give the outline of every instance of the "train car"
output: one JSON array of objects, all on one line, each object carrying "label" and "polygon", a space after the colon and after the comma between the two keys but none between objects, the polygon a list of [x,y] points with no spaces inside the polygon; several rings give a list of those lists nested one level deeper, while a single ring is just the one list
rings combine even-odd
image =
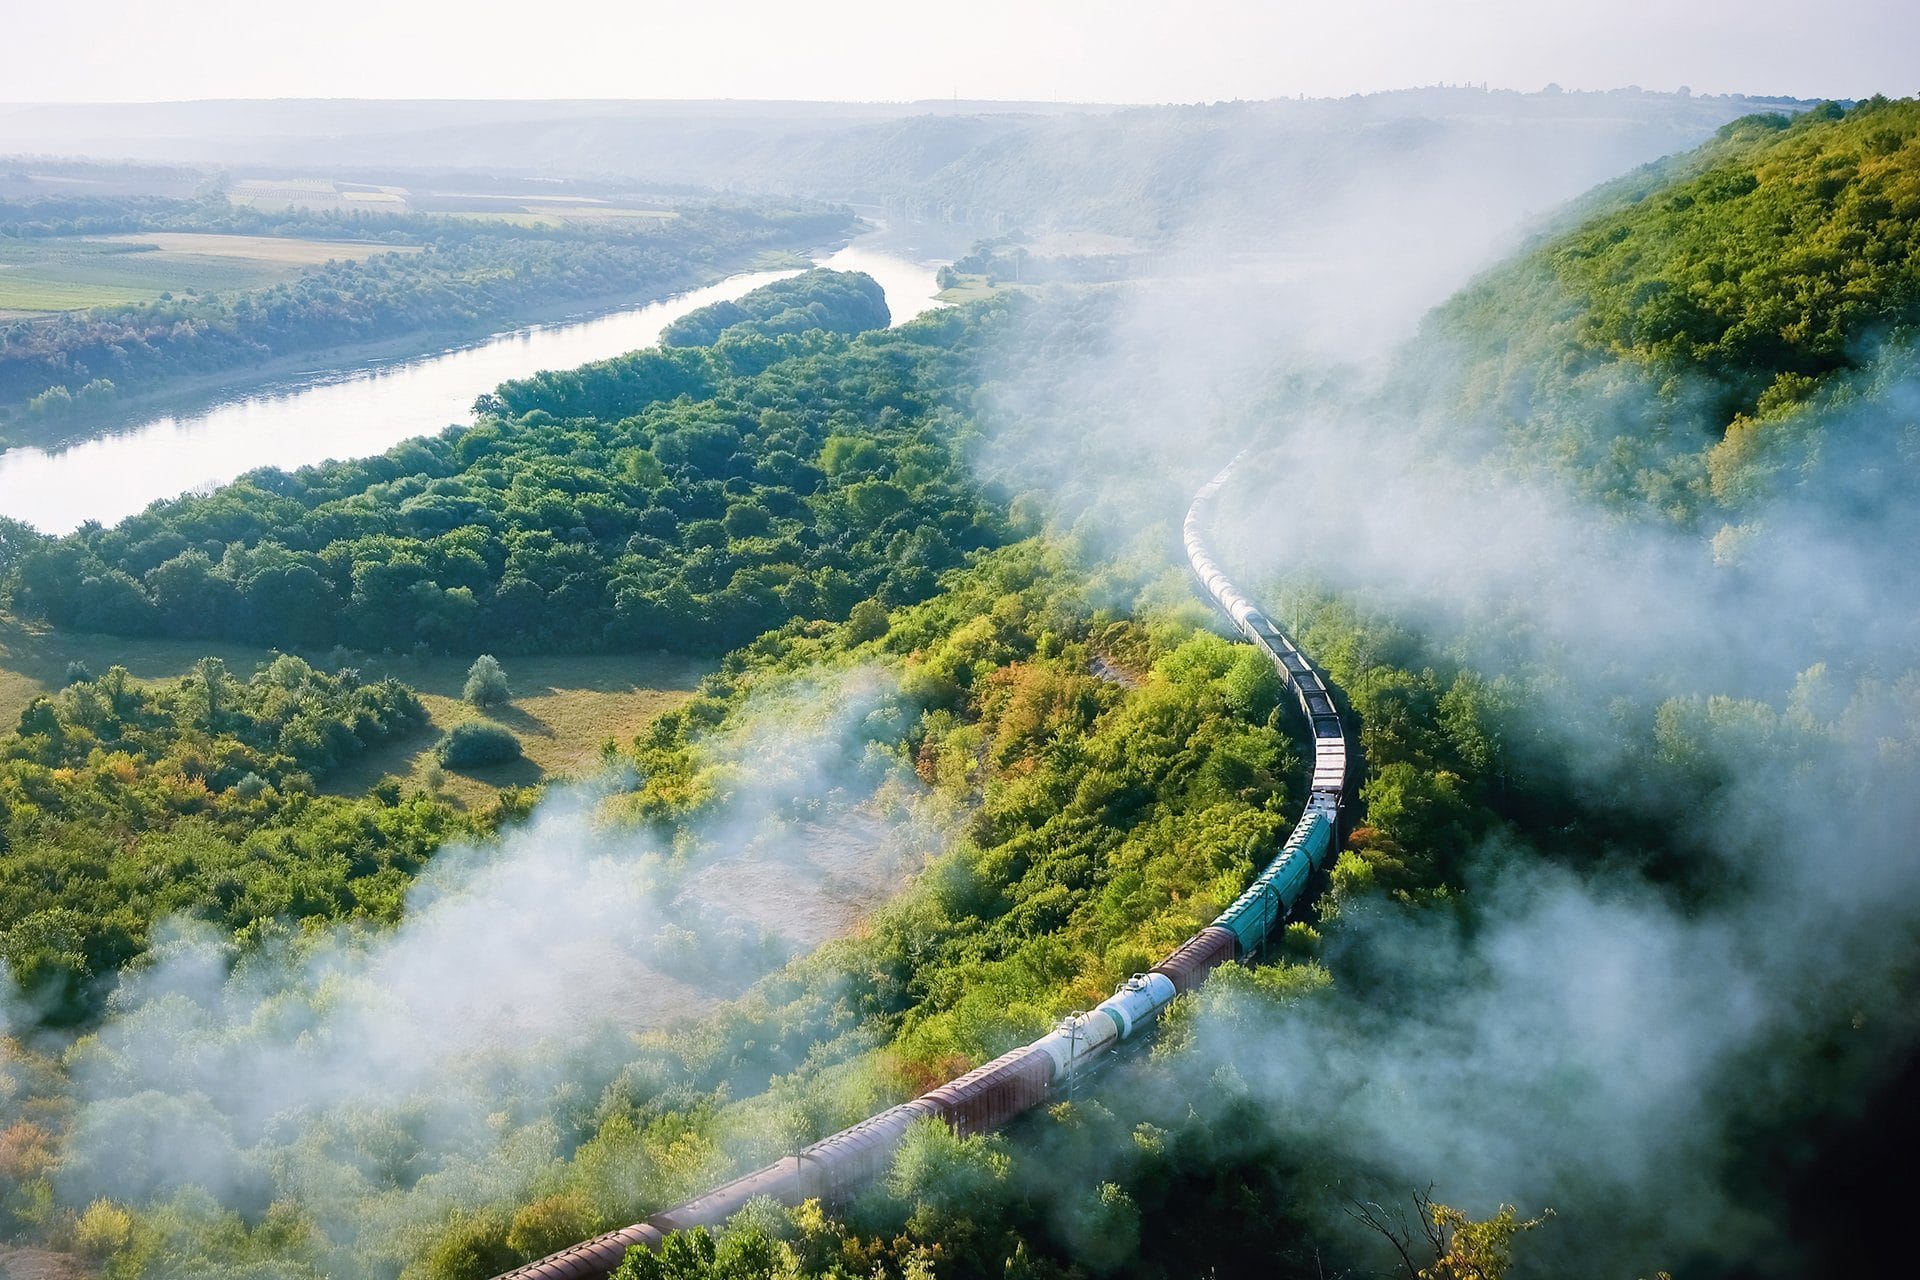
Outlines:
[{"label": "train car", "polygon": [[1237,956],[1253,954],[1298,901],[1313,871],[1323,863],[1332,846],[1332,821],[1327,811],[1311,807],[1294,829],[1281,852],[1242,895],[1214,923],[1234,936]]},{"label": "train car", "polygon": [[809,1146],[796,1157],[801,1170],[801,1186],[806,1198],[817,1198],[830,1202],[842,1202],[889,1167],[894,1154],[909,1127],[918,1120],[939,1115],[939,1105],[924,1096],[891,1108]]},{"label": "train car", "polygon": [[1113,996],[1098,1006],[1095,1010],[1115,1020],[1120,1038],[1125,1039],[1156,1016],[1177,994],[1177,989],[1168,976],[1150,971],[1134,975],[1123,983]]},{"label": "train car", "polygon": [[802,1191],[801,1166],[795,1158],[789,1157],[736,1178],[692,1200],[647,1219],[647,1223],[664,1232],[723,1221],[755,1198],[767,1197],[788,1204],[797,1204],[806,1198]]},{"label": "train car", "polygon": [[1233,933],[1215,924],[1211,924],[1186,942],[1151,971],[1169,978],[1177,993],[1183,993],[1200,985],[1212,969],[1235,958],[1236,937]]},{"label": "train car", "polygon": [[1119,1024],[1117,1020],[1077,1012],[1061,1020],[1053,1031],[1034,1043],[1049,1056],[1053,1081],[1063,1083],[1073,1077],[1085,1064],[1102,1054],[1119,1039]]},{"label": "train car", "polygon": [[1054,1061],[1038,1041],[1003,1056],[923,1095],[956,1132],[964,1136],[992,1131],[1045,1099],[1054,1077]]},{"label": "train car", "polygon": [[506,1274],[516,1280],[601,1280],[617,1269],[631,1248],[659,1249],[665,1235],[647,1223],[639,1223],[610,1232],[569,1247]]}]

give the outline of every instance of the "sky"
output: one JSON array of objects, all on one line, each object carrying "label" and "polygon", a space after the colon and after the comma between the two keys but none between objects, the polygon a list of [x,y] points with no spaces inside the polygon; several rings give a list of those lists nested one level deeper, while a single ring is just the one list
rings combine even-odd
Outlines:
[{"label": "sky", "polygon": [[1500,89],[1644,87],[1827,98],[1920,91],[1920,3],[1910,0],[1542,0],[980,0],[944,6],[908,0],[540,0],[336,0],[322,7],[279,0],[88,0],[0,0],[0,101],[143,101],[241,97],[520,98],[734,98],[884,101],[947,98],[1143,103],[1335,95],[1440,83],[1485,83]]}]

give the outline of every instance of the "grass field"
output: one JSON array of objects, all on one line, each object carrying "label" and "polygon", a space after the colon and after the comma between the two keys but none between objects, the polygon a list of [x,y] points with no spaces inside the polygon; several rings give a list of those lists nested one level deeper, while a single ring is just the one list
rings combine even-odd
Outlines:
[{"label": "grass field", "polygon": [[[361,792],[388,775],[417,786],[437,781],[447,795],[467,805],[485,804],[498,788],[593,772],[603,743],[610,739],[623,746],[655,717],[686,700],[711,663],[665,653],[615,656],[531,655],[503,660],[514,695],[511,704],[486,715],[459,699],[471,657],[390,658],[353,654],[346,660],[369,678],[390,675],[417,689],[428,708],[433,726],[406,740],[385,745],[327,778],[323,790],[338,794]],[[258,647],[202,641],[143,640],[52,630],[0,615],[0,730],[9,730],[34,696],[61,688],[69,661],[81,661],[96,676],[117,663],[141,681],[176,678],[204,656],[218,657],[243,678],[274,654]],[[528,757],[521,762],[465,773],[435,770],[431,750],[441,733],[464,719],[494,718],[519,736]]]},{"label": "grass field", "polygon": [[[379,749],[328,778],[324,791],[353,794],[388,776],[422,786],[438,779],[445,793],[468,804],[485,802],[499,786],[536,784],[556,777],[583,776],[594,772],[604,742],[624,746],[658,715],[683,703],[713,664],[679,655],[661,653],[645,655],[529,655],[502,659],[514,695],[509,706],[482,712],[460,700],[470,656],[357,660],[364,675],[391,675],[418,690],[431,715],[432,731]],[[463,773],[437,770],[430,750],[441,734],[459,722],[490,718],[515,732],[526,753],[525,761]]]},{"label": "grass field", "polygon": [[452,211],[434,215],[464,221],[525,227],[559,228],[565,225],[563,218],[532,212],[509,211],[491,212],[469,211]]},{"label": "grass field", "polygon": [[252,288],[289,278],[306,268],[332,259],[351,260],[385,252],[415,252],[413,248],[361,242],[196,233],[145,233],[102,237],[61,237],[0,242],[0,311],[39,313],[154,301],[166,293],[215,292]]},{"label": "grass field", "polygon": [[556,206],[542,204],[522,208],[438,210],[428,210],[436,216],[521,226],[557,228],[569,225],[582,226],[617,224],[665,223],[680,216],[676,211],[666,210],[574,205]]},{"label": "grass field", "polygon": [[936,295],[939,301],[950,303],[962,303],[992,296],[1022,287],[1007,281],[989,283],[989,276],[977,274],[960,274],[958,284],[943,290]]}]

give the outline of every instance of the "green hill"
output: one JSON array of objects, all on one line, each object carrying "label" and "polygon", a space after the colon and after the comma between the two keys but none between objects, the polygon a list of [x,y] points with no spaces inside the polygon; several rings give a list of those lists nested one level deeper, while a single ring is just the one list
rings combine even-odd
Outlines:
[{"label": "green hill", "polygon": [[1884,389],[1883,355],[1909,347],[1920,315],[1920,101],[1874,98],[1848,110],[1829,104],[1797,117],[1758,115],[1733,122],[1708,144],[1599,189],[1524,253],[1479,280],[1429,319],[1422,347],[1441,358],[1442,419],[1487,429],[1519,465],[1567,470],[1609,496],[1650,499],[1680,516],[1711,502],[1739,508],[1784,473],[1818,467],[1817,422]]}]

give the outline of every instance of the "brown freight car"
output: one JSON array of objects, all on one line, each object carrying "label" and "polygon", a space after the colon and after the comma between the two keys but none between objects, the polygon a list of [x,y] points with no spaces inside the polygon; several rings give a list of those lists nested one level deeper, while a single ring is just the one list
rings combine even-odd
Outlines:
[{"label": "brown freight car", "polygon": [[924,1095],[925,1100],[934,1103],[951,1128],[962,1136],[989,1132],[1043,1101],[1047,1095],[1053,1072],[1053,1059],[1035,1044],[1012,1051]]},{"label": "brown freight car", "polygon": [[721,1223],[755,1197],[767,1196],[789,1205],[797,1204],[806,1198],[802,1191],[799,1162],[793,1157],[784,1157],[774,1163],[737,1178],[693,1200],[650,1218],[648,1222],[663,1232]]},{"label": "brown freight car", "polygon": [[1185,992],[1199,985],[1211,969],[1234,959],[1236,941],[1231,931],[1211,925],[1196,934],[1152,970],[1165,976],[1173,982],[1176,992]]},{"label": "brown freight car", "polygon": [[640,1223],[621,1228],[569,1247],[511,1272],[517,1280],[601,1280],[617,1268],[625,1258],[628,1249],[635,1246],[657,1249],[663,1241],[663,1233],[648,1223]]},{"label": "brown freight car", "polygon": [[801,1167],[801,1183],[804,1196],[838,1203],[850,1197],[854,1191],[886,1170],[908,1127],[917,1120],[938,1115],[938,1106],[924,1097],[896,1106],[807,1147],[797,1156]]}]

